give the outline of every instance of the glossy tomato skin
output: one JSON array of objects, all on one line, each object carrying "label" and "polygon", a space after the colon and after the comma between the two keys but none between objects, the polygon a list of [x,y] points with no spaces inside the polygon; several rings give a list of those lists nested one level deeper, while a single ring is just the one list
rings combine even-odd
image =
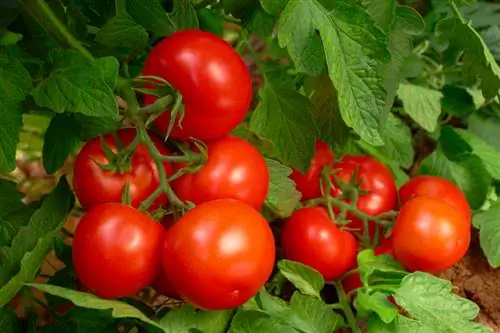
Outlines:
[{"label": "glossy tomato skin", "polygon": [[467,251],[470,241],[470,225],[463,213],[458,211],[455,207],[440,199],[428,197],[417,197],[404,204],[397,217],[392,234],[393,249],[395,257],[410,271],[422,271],[436,274],[451,267],[461,259]]},{"label": "glossy tomato skin", "polygon": [[184,175],[173,182],[172,187],[180,199],[184,201],[190,201],[197,204],[213,200],[226,198],[240,200],[252,206],[257,210],[262,207],[269,189],[269,173],[266,162],[260,152],[249,143],[241,138],[229,136],[220,139],[207,142],[208,154],[208,159],[202,168],[195,173]]},{"label": "glossy tomato skin", "polygon": [[[144,75],[153,75],[163,77],[182,94],[185,110],[184,118],[182,122],[182,129],[178,126],[174,127],[171,137],[179,140],[186,140],[192,137],[205,141],[225,136],[243,120],[249,109],[252,95],[252,86],[250,74],[244,62],[235,50],[221,38],[211,33],[199,30],[181,30],[167,37],[154,47],[147,57],[144,67]],[[160,130],[166,132],[170,119],[170,112],[165,112],[155,123]],[[145,104],[152,104],[158,98],[151,95],[145,95]]]},{"label": "glossy tomato skin", "polygon": [[323,142],[318,140],[316,144],[315,152],[311,161],[311,164],[305,175],[299,171],[294,169],[289,177],[295,182],[297,190],[302,194],[302,200],[307,200],[317,198],[322,196],[320,184],[321,174],[324,167],[334,162],[334,155],[329,145]]},{"label": "glossy tomato skin", "polygon": [[165,234],[162,226],[134,208],[117,203],[108,203],[94,207],[85,213],[75,230],[72,249],[72,256],[77,276],[83,285],[99,297],[111,299],[134,295],[153,281],[158,274],[161,261],[161,250]]},{"label": "glossy tomato skin", "polygon": [[242,304],[255,295],[271,275],[275,261],[275,243],[271,229],[267,221],[252,207],[241,201],[230,199],[221,199],[202,203],[184,215],[167,233],[163,250],[163,266],[169,282],[182,297],[198,307],[210,310],[216,310],[234,308]]},{"label": "glossy tomato skin", "polygon": [[464,194],[457,186],[450,181],[442,177],[426,175],[420,175],[411,179],[402,186],[399,190],[399,196],[400,204],[403,205],[414,197],[426,196],[440,199],[452,205],[464,215],[469,222],[471,219],[471,210]]},{"label": "glossy tomato skin", "polygon": [[290,218],[285,221],[282,231],[281,238],[281,244],[285,258],[291,260],[296,261],[309,266],[320,272],[327,281],[333,280],[340,277],[352,267],[356,259],[356,250],[357,246],[355,238],[351,233],[339,229],[330,219],[326,210],[322,207],[308,207],[297,210],[293,213]]},{"label": "glossy tomato skin", "polygon": [[[390,171],[384,164],[372,157],[368,156],[359,156],[347,155],[338,162],[333,165],[331,169],[339,169],[335,176],[344,183],[349,183],[357,167],[357,180],[360,184],[360,189],[369,193],[360,195],[357,202],[357,209],[370,216],[375,216],[392,210],[397,207],[397,193],[395,181]],[[363,230],[363,224],[361,220],[349,213],[347,217],[351,222],[348,227]],[[343,193],[332,175],[332,182],[334,186],[329,192],[334,196],[338,196]],[[370,222],[369,227],[370,234],[374,234],[376,225],[374,222]]]},{"label": "glossy tomato skin", "polygon": [[[130,162],[130,170],[123,172],[105,170],[98,165],[101,164],[108,165],[109,161],[100,143],[100,138],[96,137],[86,143],[76,157],[74,164],[74,172],[73,183],[75,193],[84,209],[89,209],[97,205],[110,202],[121,203],[122,193],[128,181],[132,206],[136,207],[160,186],[160,177],[155,163],[144,144],[140,144],[132,155]],[[135,138],[137,131],[133,128],[119,129],[116,133],[124,146],[129,145]],[[160,138],[150,132],[150,137],[161,154],[167,155],[171,153]],[[118,152],[118,146],[111,134],[107,134],[102,137],[113,152]],[[153,208],[167,204],[168,200],[166,195],[160,195],[154,203]],[[168,176],[172,173],[172,166],[168,163],[163,163]]]}]

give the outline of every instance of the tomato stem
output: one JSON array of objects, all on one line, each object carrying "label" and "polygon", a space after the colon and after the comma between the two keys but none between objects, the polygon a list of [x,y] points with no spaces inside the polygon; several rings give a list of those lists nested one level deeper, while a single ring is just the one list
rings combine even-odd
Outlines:
[{"label": "tomato stem", "polygon": [[362,333],[359,327],[355,316],[349,303],[349,301],[341,283],[342,282],[336,281],[334,285],[336,289],[339,300],[339,304],[340,308],[344,313],[347,319],[347,323],[352,330],[353,333]]}]

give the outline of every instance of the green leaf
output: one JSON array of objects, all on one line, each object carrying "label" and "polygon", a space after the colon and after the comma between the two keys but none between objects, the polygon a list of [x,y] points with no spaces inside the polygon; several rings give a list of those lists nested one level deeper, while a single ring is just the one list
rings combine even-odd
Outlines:
[{"label": "green leaf", "polygon": [[257,35],[263,39],[265,39],[272,35],[273,33],[274,26],[276,22],[276,18],[266,12],[262,8],[258,8],[242,19],[243,24],[245,28],[252,32],[256,33]]},{"label": "green leaf", "polygon": [[316,0],[307,1],[291,0],[280,17],[278,38],[281,46],[286,46],[295,64],[301,64],[311,61],[312,40],[316,38],[317,29],[322,39],[328,70],[329,76],[337,90],[341,115],[347,125],[352,128],[365,140],[374,145],[381,145],[383,142],[380,129],[386,118],[386,96],[382,78],[378,72],[378,66],[390,60],[390,55],[385,46],[386,42],[386,37],[382,31],[375,26],[369,14],[360,5],[350,4],[345,1],[337,1],[334,9],[330,11],[325,8]]},{"label": "green leaf", "polygon": [[294,182],[288,176],[293,172],[290,168],[272,159],[266,158],[266,163],[268,167],[270,176],[270,182],[269,191],[266,198],[266,205],[281,218],[289,217],[295,209],[300,201],[301,195],[296,189]]},{"label": "green leaf", "polygon": [[409,168],[413,163],[415,153],[413,145],[412,135],[409,126],[400,119],[390,112],[383,134],[383,138],[385,143],[383,146],[377,148],[380,152],[399,165],[404,168]]},{"label": "green leaf", "polygon": [[125,303],[118,301],[101,299],[92,294],[80,292],[73,290],[51,285],[43,284],[28,284],[28,286],[34,287],[46,293],[70,300],[77,306],[89,309],[102,310],[111,310],[111,315],[115,318],[130,318],[139,320],[145,324],[158,328],[162,328],[158,324],[148,318],[141,312],[137,309]]},{"label": "green leaf", "polygon": [[141,48],[146,46],[148,41],[148,35],[145,29],[134,21],[128,14],[123,13],[110,19],[97,33],[95,39],[99,43],[111,48],[122,49],[127,53],[135,49]]},{"label": "green leaf", "polygon": [[132,16],[135,21],[141,25],[147,30],[152,32],[158,36],[166,36],[172,33],[176,30],[176,25],[172,18],[165,12],[159,0],[127,0],[127,12]]},{"label": "green leaf", "polygon": [[432,132],[436,129],[439,117],[441,113],[441,99],[443,96],[440,91],[412,84],[403,83],[399,85],[398,96],[403,102],[406,113],[418,124],[427,131]]},{"label": "green leaf", "polygon": [[260,3],[263,9],[270,14],[275,15],[277,15],[281,13],[285,8],[289,0],[260,0]]},{"label": "green leaf", "polygon": [[113,89],[116,87],[118,81],[119,75],[119,62],[115,57],[109,56],[107,57],[103,57],[95,60],[95,64],[99,69],[101,73],[102,77],[108,86]]},{"label": "green leaf", "polygon": [[401,265],[401,264],[397,262],[389,255],[375,255],[372,249],[367,249],[358,253],[357,260],[360,277],[364,284],[370,284],[375,281],[380,281],[384,282],[384,279],[390,279],[392,284],[399,284],[399,281],[408,274]]},{"label": "green leaf", "polygon": [[396,319],[389,324],[385,323],[381,320],[379,316],[373,316],[369,318],[368,325],[368,333],[426,333],[449,332],[447,331],[437,331],[433,328],[426,325],[421,322],[410,319],[399,314]]},{"label": "green leaf", "polygon": [[198,11],[198,18],[201,31],[202,30],[211,32],[219,36],[223,36],[225,20],[217,11],[205,8]]},{"label": "green leaf", "polygon": [[500,88],[500,68],[487,46],[479,34],[472,26],[471,22],[462,23],[458,18],[448,18],[437,23],[436,30],[445,39],[449,40],[456,47],[464,51],[461,61],[463,63],[464,71],[469,77],[469,82],[472,83],[476,81],[478,76],[481,80],[481,89],[485,98],[488,100],[498,95]]},{"label": "green leaf", "polygon": [[19,319],[14,311],[7,307],[2,307],[4,308],[0,308],[0,326],[4,332],[13,333],[21,333],[23,332],[21,324]]},{"label": "green leaf", "polygon": [[305,332],[329,333],[333,332],[343,321],[342,317],[334,312],[320,299],[295,292],[292,296],[290,303],[290,308],[298,314],[303,320],[307,321],[312,328],[312,330]]},{"label": "green leaf", "polygon": [[[111,62],[107,62],[88,64],[84,64],[78,60],[67,63],[62,68],[58,58],[65,53],[59,51],[57,58],[52,59],[56,68],[49,77],[44,80],[33,90],[32,94],[36,103],[40,106],[49,108],[58,113],[68,112],[75,113],[80,113],[88,116],[109,117],[116,117],[118,110],[116,98],[111,88],[104,79],[104,73],[108,73],[108,69],[102,69],[99,65],[104,64],[111,67]],[[71,51],[65,51],[69,59],[75,57]]]},{"label": "green leaf", "polygon": [[500,60],[500,25],[494,25],[490,27],[489,28],[482,31],[480,33],[485,43],[486,43],[492,54],[496,60]]},{"label": "green leaf", "polygon": [[273,142],[274,146],[274,152],[277,158],[284,163],[305,173],[308,168],[314,152],[315,146],[315,139],[317,135],[317,128],[310,111],[311,105],[308,99],[302,95],[291,85],[285,85],[276,77],[271,74],[267,75],[266,83],[259,93],[261,100],[250,120],[250,130],[267,139]]},{"label": "green leaf", "polygon": [[386,293],[378,292],[369,293],[363,288],[362,288],[356,292],[356,297],[354,303],[360,317],[368,317],[371,312],[375,312],[381,320],[385,323],[390,323],[396,319],[398,315],[398,309],[388,300],[388,296]]},{"label": "green leaf", "polygon": [[463,117],[467,116],[471,114],[476,110],[473,98],[466,89],[461,87],[450,85],[445,85],[442,90],[443,96],[441,103],[443,112],[453,116],[459,117]]},{"label": "green leaf", "polygon": [[483,211],[478,213],[473,216],[473,223],[475,227],[479,228],[479,235],[480,245],[491,267],[496,268],[500,267],[500,247],[498,246],[500,239],[500,224],[497,222],[500,215],[500,203],[497,202],[494,206],[490,207],[487,211]]},{"label": "green leaf", "polygon": [[485,201],[491,181],[491,179],[484,165],[479,157],[472,155],[465,156],[458,161],[452,161],[448,159],[444,153],[442,148],[438,147],[432,154],[425,159],[420,173],[440,176],[446,178],[455,183],[465,194],[472,209],[478,209]]},{"label": "green leaf", "polygon": [[68,214],[73,207],[74,203],[74,197],[64,177],[59,183],[55,190],[45,197],[39,209],[35,211],[26,227],[22,228],[14,238],[10,247],[4,247],[0,249],[0,307],[7,303],[22,287],[24,283],[32,281],[35,277],[39,269],[40,264],[53,245],[53,239],[60,230]]},{"label": "green leaf", "polygon": [[6,173],[15,169],[16,165],[16,150],[19,139],[19,134],[22,124],[23,102],[32,88],[32,81],[30,75],[17,58],[8,53],[0,51],[0,118],[2,121],[0,128],[0,173]]},{"label": "green leaf", "polygon": [[118,117],[91,117],[80,114],[75,114],[74,117],[78,122],[81,128],[80,139],[85,141],[105,133],[114,132],[120,128],[121,124]]},{"label": "green leaf", "polygon": [[191,0],[174,0],[173,10],[172,14],[172,18],[176,25],[176,30],[190,29],[199,28],[199,23],[197,13],[195,9]]},{"label": "green leaf", "polygon": [[12,241],[12,240],[17,232],[16,228],[8,221],[1,218],[0,219],[0,246],[9,246]]},{"label": "green leaf", "polygon": [[229,331],[229,333],[253,333],[257,332],[262,333],[301,333],[288,325],[282,320],[274,318],[265,312],[257,310],[247,310],[243,311],[238,311],[231,324]]},{"label": "green leaf", "polygon": [[27,207],[22,201],[24,195],[18,191],[16,183],[4,179],[0,179],[0,218],[4,218],[9,215],[20,209]]},{"label": "green leaf", "polygon": [[52,174],[60,169],[64,164],[69,156],[77,147],[80,142],[79,136],[80,128],[79,124],[73,116],[65,114],[58,114],[52,119],[44,137],[43,154],[43,165],[48,174]]},{"label": "green leaf", "polygon": [[320,293],[324,286],[324,280],[321,274],[317,271],[307,266],[300,263],[287,260],[280,260],[277,265],[278,268],[282,275],[288,280],[301,292],[306,295],[315,296],[313,297],[321,298]]},{"label": "green leaf", "polygon": [[79,307],[72,310],[69,314],[73,322],[75,322],[77,329],[76,333],[116,333],[116,324],[114,324],[115,320],[112,315],[112,310],[97,310]]},{"label": "green leaf", "polygon": [[393,23],[396,13],[397,2],[392,0],[362,0],[361,3],[371,15],[377,25],[385,31],[388,31]]},{"label": "green leaf", "polygon": [[482,139],[487,143],[493,147],[494,147],[497,152],[500,152],[500,140],[498,140],[498,134],[500,131],[500,121],[498,118],[490,116],[484,116],[476,113],[469,117],[468,128],[469,132],[470,132]]},{"label": "green leaf", "polygon": [[193,328],[204,333],[224,333],[234,312],[233,310],[219,311],[197,311],[190,305],[186,304],[180,308],[170,310],[160,321],[159,324],[166,333],[192,333]]},{"label": "green leaf", "polygon": [[494,25],[498,24],[498,13],[500,10],[500,4],[494,3],[479,2],[477,3],[471,3],[466,5],[460,6],[460,10],[464,16],[468,19],[472,21],[474,27],[479,28],[483,28]]},{"label": "green leaf", "polygon": [[433,328],[437,332],[454,332],[458,333],[469,332],[475,332],[478,324],[470,321],[475,319],[479,312],[479,307],[473,302],[467,299],[462,298],[452,292],[452,283],[429,274],[421,272],[416,272],[409,275],[403,279],[401,286],[397,291],[395,295],[396,302],[402,307],[411,315],[413,319],[421,322]]}]

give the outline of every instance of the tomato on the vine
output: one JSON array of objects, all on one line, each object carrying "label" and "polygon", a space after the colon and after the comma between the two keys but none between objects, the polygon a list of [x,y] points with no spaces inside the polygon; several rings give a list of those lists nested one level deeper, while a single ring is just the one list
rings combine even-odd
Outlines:
[{"label": "tomato on the vine", "polygon": [[412,271],[423,271],[431,273],[438,273],[454,265],[466,254],[470,241],[470,223],[463,213],[445,201],[431,197],[416,197],[403,205],[397,217],[392,234],[393,251],[396,258],[408,269]]},{"label": "tomato on the vine", "polygon": [[237,137],[228,136],[221,139],[211,141],[207,143],[208,159],[201,169],[194,173],[186,174],[172,182],[172,187],[180,199],[198,204],[217,199],[235,199],[240,200],[258,209],[262,207],[269,189],[269,172],[264,158],[256,148],[246,141]]},{"label": "tomato on the vine", "polygon": [[[181,127],[176,125],[171,134],[172,138],[180,140],[188,140],[191,136],[204,141],[225,136],[241,122],[248,112],[252,96],[252,85],[249,71],[239,54],[225,41],[212,33],[194,29],[178,31],[167,37],[155,46],[148,55],[144,67],[144,75],[160,76],[169,82],[182,95],[185,108]],[[155,124],[161,131],[166,132],[171,118],[170,112],[166,111],[156,120]],[[145,95],[145,104],[153,104],[158,97],[151,95]]]},{"label": "tomato on the vine", "polygon": [[334,155],[329,145],[317,139],[316,144],[315,152],[309,168],[305,174],[304,174],[299,171],[294,169],[289,177],[295,182],[297,190],[302,194],[302,200],[306,200],[316,198],[322,196],[320,184],[320,180],[323,168],[328,165],[334,162]]},{"label": "tomato on the vine", "polygon": [[275,263],[275,243],[269,223],[250,205],[234,199],[220,199],[201,204],[188,212],[167,231],[163,252],[163,266],[168,281],[181,296],[193,304],[202,308],[212,310],[233,308],[242,304],[255,295],[265,283],[271,274]]},{"label": "tomato on the vine", "polygon": [[350,232],[339,229],[335,223],[331,220],[325,208],[317,206],[304,208],[297,210],[284,223],[281,236],[281,245],[285,258],[310,266],[320,272],[327,281],[335,279],[340,277],[349,270],[352,266],[356,259],[356,250],[357,246],[355,238]]},{"label": "tomato on the vine", "polygon": [[152,283],[158,274],[161,261],[161,249],[165,234],[161,225],[134,208],[117,203],[109,203],[95,206],[84,214],[77,226],[74,235],[72,249],[72,257],[77,275],[82,284],[96,295],[103,298],[116,298],[134,295],[143,288]]},{"label": "tomato on the vine", "polygon": [[[122,200],[122,194],[128,182],[131,205],[136,207],[159,187],[160,179],[157,167],[145,144],[139,144],[126,163],[115,170],[107,170],[106,166],[111,167],[110,161],[101,145],[100,137],[95,137],[86,143],[76,157],[74,164],[74,172],[73,183],[75,193],[83,208],[88,209],[100,204],[114,202],[119,204]],[[137,130],[133,128],[119,129],[116,134],[125,148],[136,138]],[[169,156],[170,152],[162,140],[153,133],[149,133],[151,139],[160,153]],[[112,134],[106,134],[102,138],[113,153],[119,152],[119,146]],[[153,209],[168,202],[167,195],[163,194],[155,199]],[[172,167],[166,161],[163,165],[168,176],[172,173]]]},{"label": "tomato on the vine", "polygon": [[[359,189],[363,192],[359,195],[356,206],[358,210],[370,216],[375,216],[395,209],[397,205],[397,193],[395,181],[390,171],[384,164],[372,157],[368,156],[357,156],[347,155],[332,166],[332,170],[339,170],[334,174],[342,183],[350,183],[355,171],[357,172],[357,177],[354,181],[359,184]],[[348,226],[355,229],[363,230],[363,222],[357,217],[352,214],[348,213],[346,218],[351,221]],[[332,196],[337,197],[343,194],[343,191],[337,183],[334,176],[332,174],[331,179],[334,186],[330,191]],[[369,224],[369,231],[371,236],[375,231],[376,225],[372,220]]]},{"label": "tomato on the vine", "polygon": [[437,198],[447,202],[453,206],[465,216],[469,222],[471,218],[471,210],[464,194],[457,186],[447,179],[441,177],[428,175],[420,175],[411,179],[402,186],[399,190],[399,194],[400,204],[403,205],[410,200],[416,197],[424,196]]}]

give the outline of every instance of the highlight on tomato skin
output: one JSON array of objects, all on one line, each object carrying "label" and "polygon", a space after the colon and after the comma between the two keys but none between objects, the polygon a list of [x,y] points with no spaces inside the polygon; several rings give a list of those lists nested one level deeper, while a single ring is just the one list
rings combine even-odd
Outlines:
[{"label": "highlight on tomato skin", "polygon": [[[186,141],[194,138],[205,141],[221,138],[227,134],[243,121],[249,110],[252,97],[252,84],[249,70],[241,57],[228,43],[218,36],[209,32],[193,29],[178,31],[168,36],[155,45],[147,57],[143,71],[144,75],[160,76],[169,82],[182,95],[184,106],[184,114],[181,127],[175,125],[170,137],[177,140]],[[155,125],[165,134],[170,122],[170,112],[166,111],[155,121]],[[146,105],[153,104],[158,97],[147,94],[144,99]]]}]

